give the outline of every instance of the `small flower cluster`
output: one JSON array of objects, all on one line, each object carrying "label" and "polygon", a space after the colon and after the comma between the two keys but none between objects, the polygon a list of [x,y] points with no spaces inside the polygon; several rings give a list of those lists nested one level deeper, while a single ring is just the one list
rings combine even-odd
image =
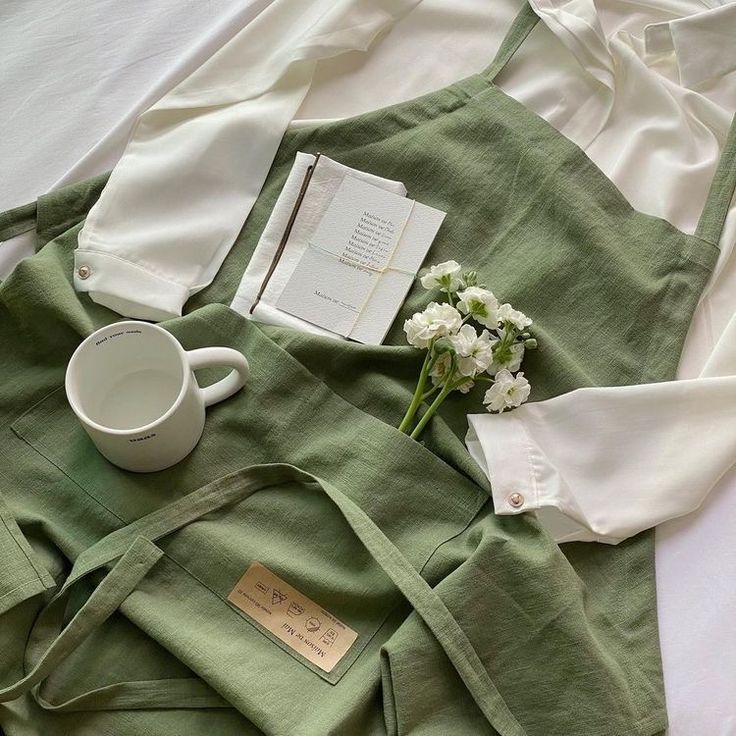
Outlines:
[{"label": "small flower cluster", "polygon": [[[433,266],[421,279],[421,284],[428,290],[438,289],[447,296],[447,302],[432,301],[424,311],[416,313],[403,324],[409,345],[428,350],[411,404],[400,426],[401,431],[408,432],[421,403],[435,393],[440,392],[410,435],[416,438],[448,394],[456,390],[466,394],[480,380],[491,384],[482,400],[489,411],[500,412],[518,406],[529,397],[531,386],[520,370],[525,350],[537,348],[536,341],[527,330],[533,321],[509,304],[500,304],[492,292],[477,283],[476,272],[463,272],[461,265],[452,260]],[[485,328],[479,333],[471,323],[471,319]],[[434,387],[425,391],[428,378]]]}]

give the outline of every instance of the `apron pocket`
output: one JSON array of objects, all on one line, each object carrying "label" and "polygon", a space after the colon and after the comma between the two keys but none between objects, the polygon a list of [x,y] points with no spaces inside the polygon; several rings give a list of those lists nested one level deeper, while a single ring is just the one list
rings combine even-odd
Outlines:
[{"label": "apron pocket", "polygon": [[[391,612],[404,604],[402,596],[372,559],[328,497],[317,489],[294,483],[285,483],[256,492],[246,500],[196,521],[157,543],[175,565],[196,582],[215,617],[205,623],[239,632],[229,637],[231,647],[236,638],[241,648],[250,641],[254,651],[264,651],[263,637],[271,641],[264,655],[270,662],[265,670],[273,673],[269,688],[277,687],[279,678],[289,679],[293,672],[282,655],[273,651],[273,645],[326,682],[336,684],[360,656]],[[200,633],[203,644],[207,636],[203,628]]]},{"label": "apron pocket", "polygon": [[[190,496],[111,535],[119,546],[136,535],[157,537],[165,558],[122,605],[123,612],[203,678],[227,700],[268,733],[333,733],[343,717],[370,709],[380,683],[379,650],[409,613],[408,601],[443,644],[454,665],[466,676],[474,653],[462,647],[466,636],[408,557],[349,496],[330,484],[285,463],[251,466],[200,489]],[[499,697],[492,684],[475,682],[468,680],[478,703]],[[244,564],[249,566],[227,595],[237,570]],[[335,655],[327,668],[316,649]],[[278,635],[284,621],[291,633]],[[253,563],[254,553],[269,564]],[[182,528],[170,534],[172,523]],[[244,628],[242,617],[252,625]]]}]

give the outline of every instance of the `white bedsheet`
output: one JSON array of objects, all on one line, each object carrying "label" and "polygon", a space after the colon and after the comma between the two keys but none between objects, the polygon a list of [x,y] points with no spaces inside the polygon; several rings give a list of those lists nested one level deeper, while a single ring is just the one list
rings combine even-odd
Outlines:
[{"label": "white bedsheet", "polygon": [[[97,0],[93,3],[71,0],[62,4],[48,0],[5,0],[0,6],[0,158],[0,210],[19,205],[56,186],[101,172],[115,164],[136,114],[185,76],[271,0],[220,0],[216,3],[187,0],[132,1]],[[657,571],[660,629],[670,721],[669,736],[736,736],[736,547],[732,540],[736,522],[736,471],[699,512],[663,525],[657,531]],[[317,85],[302,107],[301,118],[315,118],[354,114],[435,89],[486,66],[521,1],[511,0],[426,0],[380,42],[382,52],[367,59],[357,53],[323,64],[317,73]],[[0,274],[29,249],[27,241],[0,247]],[[350,73],[352,94],[346,94],[342,76]]]}]

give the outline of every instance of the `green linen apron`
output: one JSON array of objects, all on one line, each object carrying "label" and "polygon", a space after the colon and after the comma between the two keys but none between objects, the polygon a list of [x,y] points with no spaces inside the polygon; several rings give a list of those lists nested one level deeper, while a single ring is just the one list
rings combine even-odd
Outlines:
[{"label": "green linen apron", "polygon": [[[74,291],[71,278],[76,234],[104,184],[104,176],[41,197],[35,205],[0,215],[0,239],[35,225],[39,249],[0,285],[0,730],[9,736],[278,734],[288,736],[403,734],[534,736],[650,736],[667,724],[657,638],[652,532],[617,545],[555,544],[531,515],[495,517],[486,480],[464,449],[465,414],[479,408],[478,392],[446,402],[420,444],[394,429],[409,401],[422,356],[404,343],[401,324],[427,301],[423,288],[413,288],[383,347],[367,346],[254,324],[227,308],[298,150],[323,152],[345,164],[405,182],[412,197],[449,212],[427,262],[454,258],[479,271],[481,280],[532,317],[541,346],[524,364],[537,401],[581,386],[621,384],[672,378],[692,313],[717,257],[717,242],[736,183],[736,134],[732,129],[696,236],[685,235],[663,220],[637,213],[578,148],[495,86],[494,79],[537,21],[527,7],[516,20],[490,69],[422,98],[340,122],[287,132],[253,212],[214,282],[188,302],[185,316],[164,324],[188,349],[223,344],[244,351],[253,371],[245,391],[210,409],[203,439],[189,457],[171,469],[142,476],[111,467],[95,450],[68,407],[62,387],[66,362],[83,337],[119,316]],[[328,674],[226,600],[252,562],[258,561],[358,633],[356,641]]]}]

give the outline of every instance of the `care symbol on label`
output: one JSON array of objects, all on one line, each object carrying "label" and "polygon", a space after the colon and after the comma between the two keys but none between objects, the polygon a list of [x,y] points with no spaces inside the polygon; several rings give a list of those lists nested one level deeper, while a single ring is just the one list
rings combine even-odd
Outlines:
[{"label": "care symbol on label", "polygon": [[321,626],[321,621],[313,616],[306,620],[305,627],[309,632],[315,632],[319,630]]},{"label": "care symbol on label", "polygon": [[274,587],[272,594],[272,605],[277,605],[281,603],[288,597],[280,591]]},{"label": "care symbol on label", "polygon": [[261,582],[257,582],[255,586],[257,590],[264,594],[268,594],[270,588]]},{"label": "care symbol on label", "polygon": [[321,641],[330,646],[332,646],[337,638],[338,634],[333,628],[329,628],[321,638]]},{"label": "care symbol on label", "polygon": [[299,604],[295,602],[291,602],[287,611],[287,614],[291,617],[297,617],[303,613],[304,613],[304,608]]}]

